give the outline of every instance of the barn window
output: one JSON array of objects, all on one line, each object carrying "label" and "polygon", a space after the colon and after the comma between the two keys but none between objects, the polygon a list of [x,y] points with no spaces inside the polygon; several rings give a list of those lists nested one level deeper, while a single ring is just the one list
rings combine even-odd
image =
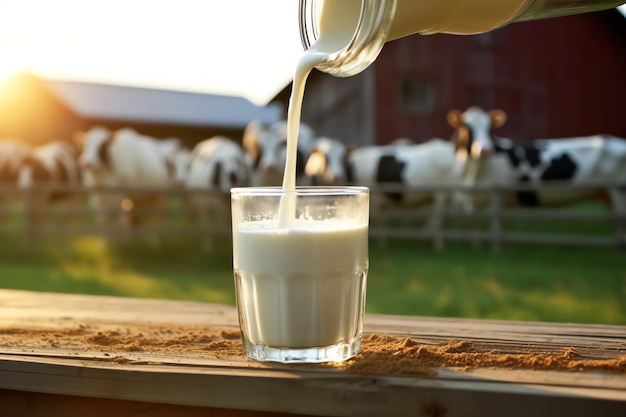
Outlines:
[{"label": "barn window", "polygon": [[427,114],[433,111],[435,107],[435,87],[433,83],[429,81],[421,79],[404,79],[399,82],[397,95],[398,107],[402,110],[408,111],[421,114]]}]

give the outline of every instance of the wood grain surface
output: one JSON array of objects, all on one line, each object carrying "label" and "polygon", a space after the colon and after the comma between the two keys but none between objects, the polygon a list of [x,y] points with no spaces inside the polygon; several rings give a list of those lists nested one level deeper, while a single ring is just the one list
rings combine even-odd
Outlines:
[{"label": "wood grain surface", "polygon": [[[92,416],[162,415],[287,415],[366,416],[547,416],[626,415],[626,373],[622,371],[585,370],[515,369],[504,366],[464,367],[445,366],[433,369],[432,374],[372,373],[354,373],[341,366],[291,365],[252,361],[241,353],[214,355],[198,343],[188,349],[134,349],[84,343],[85,338],[64,336],[122,334],[145,336],[149,334],[198,334],[216,328],[224,334],[238,334],[238,322],[235,307],[206,303],[0,290],[0,404],[12,413],[1,415],[84,415],[87,408]],[[379,334],[411,339],[425,346],[437,346],[454,340],[475,343],[483,349],[497,351],[504,355],[522,352],[541,353],[573,348],[589,360],[618,360],[626,356],[626,326],[499,321],[384,315],[365,315],[365,335]]]}]

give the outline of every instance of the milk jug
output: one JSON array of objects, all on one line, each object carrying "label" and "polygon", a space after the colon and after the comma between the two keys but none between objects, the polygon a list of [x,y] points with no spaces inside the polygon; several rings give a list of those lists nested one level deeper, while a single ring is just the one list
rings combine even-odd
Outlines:
[{"label": "milk jug", "polygon": [[375,60],[386,41],[417,33],[423,35],[439,33],[458,34],[476,34],[490,31],[511,23],[589,12],[613,8],[625,2],[624,0],[299,0],[299,24],[301,38],[305,51],[314,45],[320,31],[337,33],[344,35],[347,31],[353,36],[348,36],[349,42],[338,47],[337,51],[316,67],[320,70],[338,76],[351,76],[363,70]]}]

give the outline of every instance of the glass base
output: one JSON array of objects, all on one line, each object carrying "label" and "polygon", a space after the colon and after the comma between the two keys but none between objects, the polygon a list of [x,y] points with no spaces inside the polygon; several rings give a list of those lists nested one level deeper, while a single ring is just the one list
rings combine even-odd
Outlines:
[{"label": "glass base", "polygon": [[357,337],[348,343],[340,343],[335,345],[323,347],[299,348],[277,347],[272,347],[261,344],[254,344],[245,339],[245,336],[242,341],[246,355],[252,359],[259,361],[271,361],[285,363],[310,363],[333,362],[340,362],[356,356],[360,348],[360,337]]}]

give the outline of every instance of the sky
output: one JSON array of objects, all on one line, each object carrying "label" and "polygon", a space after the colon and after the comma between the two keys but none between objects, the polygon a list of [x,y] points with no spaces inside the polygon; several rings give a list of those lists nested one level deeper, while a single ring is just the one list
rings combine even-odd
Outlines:
[{"label": "sky", "polygon": [[[154,88],[243,96],[258,104],[264,104],[291,81],[296,62],[303,52],[298,29],[298,0],[0,0],[0,81],[18,71],[28,71],[47,78],[96,82]],[[620,9],[626,16],[626,5]]]},{"label": "sky", "polygon": [[303,53],[298,28],[298,0],[25,0],[0,0],[0,81],[18,71],[28,71],[48,78],[98,82],[145,87],[243,96],[258,104],[263,104],[290,82],[299,56]]}]

